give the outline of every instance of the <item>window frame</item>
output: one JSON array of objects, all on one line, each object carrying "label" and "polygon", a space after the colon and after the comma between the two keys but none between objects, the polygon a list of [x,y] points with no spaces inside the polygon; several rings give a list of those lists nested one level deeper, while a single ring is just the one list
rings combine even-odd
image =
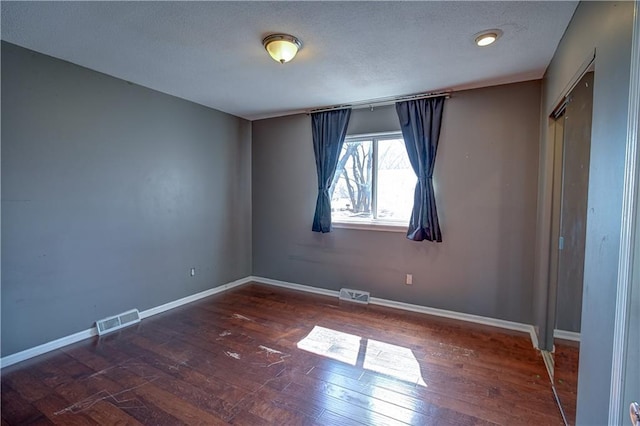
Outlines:
[{"label": "window frame", "polygon": [[406,232],[409,225],[409,219],[405,220],[386,220],[377,218],[378,212],[377,206],[378,202],[378,155],[379,150],[378,145],[378,141],[400,139],[404,140],[402,132],[398,130],[393,131],[346,135],[344,143],[362,142],[371,141],[372,145],[372,159],[371,184],[372,188],[371,203],[373,215],[374,217],[366,219],[356,219],[334,218],[332,213],[332,226],[335,228],[392,232]]}]

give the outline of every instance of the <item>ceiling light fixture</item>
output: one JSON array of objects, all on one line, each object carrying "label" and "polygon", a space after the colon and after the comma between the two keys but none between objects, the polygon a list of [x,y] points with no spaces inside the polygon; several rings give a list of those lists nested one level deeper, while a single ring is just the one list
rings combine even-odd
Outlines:
[{"label": "ceiling light fixture", "polygon": [[301,41],[297,38],[291,35],[285,34],[273,34],[263,38],[263,45],[271,57],[278,62],[283,64],[293,59],[296,55],[299,49],[301,49],[302,45]]},{"label": "ceiling light fixture", "polygon": [[489,45],[493,43],[502,35],[502,31],[497,29],[487,30],[475,35],[475,41],[476,45],[480,47],[484,47]]}]

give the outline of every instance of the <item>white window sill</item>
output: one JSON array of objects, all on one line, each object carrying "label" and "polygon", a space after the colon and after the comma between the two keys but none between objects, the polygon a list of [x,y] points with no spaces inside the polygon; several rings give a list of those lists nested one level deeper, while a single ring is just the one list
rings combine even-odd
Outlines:
[{"label": "white window sill", "polygon": [[396,222],[368,221],[354,221],[336,220],[331,222],[334,229],[344,229],[365,230],[374,231],[391,232],[406,233],[408,228],[408,223]]}]

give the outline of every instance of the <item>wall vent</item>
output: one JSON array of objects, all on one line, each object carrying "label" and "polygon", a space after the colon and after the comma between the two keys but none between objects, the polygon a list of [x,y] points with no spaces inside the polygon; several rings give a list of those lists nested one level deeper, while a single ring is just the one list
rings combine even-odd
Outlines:
[{"label": "wall vent", "polygon": [[102,335],[111,332],[136,323],[140,322],[140,317],[138,309],[134,309],[117,315],[100,320],[96,321],[96,325],[99,335]]},{"label": "wall vent", "polygon": [[345,300],[364,304],[368,304],[370,297],[370,293],[365,291],[356,290],[344,288],[340,289],[339,300]]}]

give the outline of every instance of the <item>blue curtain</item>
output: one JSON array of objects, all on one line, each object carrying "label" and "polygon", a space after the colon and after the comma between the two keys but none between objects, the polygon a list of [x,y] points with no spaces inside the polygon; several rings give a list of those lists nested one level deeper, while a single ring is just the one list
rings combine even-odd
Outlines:
[{"label": "blue curtain", "polygon": [[418,178],[414,194],[414,204],[407,234],[408,239],[418,241],[424,240],[442,242],[442,237],[437,212],[432,179],[440,131],[445,97],[436,97],[395,103],[407,152],[412,167]]},{"label": "blue curtain", "polygon": [[318,193],[312,231],[326,233],[331,231],[331,208],[329,191],[336,169],[339,157],[346,135],[351,109],[342,109],[311,114],[314,152],[316,162],[318,181]]}]

